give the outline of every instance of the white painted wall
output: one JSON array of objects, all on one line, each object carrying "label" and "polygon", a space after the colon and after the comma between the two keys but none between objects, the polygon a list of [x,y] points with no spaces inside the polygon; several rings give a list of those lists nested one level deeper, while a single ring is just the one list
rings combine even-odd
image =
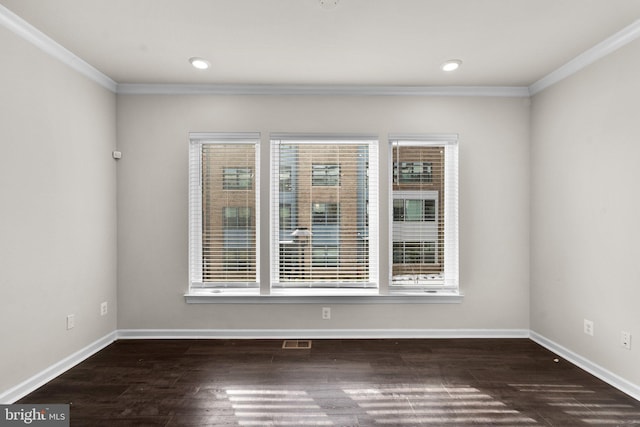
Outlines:
[{"label": "white painted wall", "polygon": [[[545,90],[533,98],[531,161],[532,182],[531,199],[531,322],[532,330],[633,383],[640,384],[640,195],[638,188],[640,181],[640,78],[640,40],[636,40],[571,77]],[[621,348],[620,335],[622,330],[632,332],[634,340],[631,351]],[[583,322],[585,318],[595,322],[594,337],[583,334]]]},{"label": "white painted wall", "polygon": [[[0,394],[109,333],[116,328],[116,167],[110,153],[115,147],[115,95],[98,86],[0,26],[0,51],[3,55],[0,70],[0,286]],[[76,328],[67,331],[65,322],[67,314],[76,314]],[[110,313],[103,318],[98,312],[101,301],[109,302]]]},{"label": "white painted wall", "polygon": [[[119,95],[117,107],[119,147],[124,157],[118,164],[118,283],[119,329],[395,329],[529,329],[529,101],[517,98],[347,97],[299,96],[200,96]],[[333,307],[331,321],[321,320],[320,306],[305,304],[262,305],[258,304],[186,304],[183,297],[188,285],[187,136],[189,131],[259,131],[263,137],[262,168],[268,168],[268,136],[270,132],[338,132],[377,134],[384,142],[389,133],[458,133],[460,146],[460,178],[461,290],[465,293],[464,303],[449,305],[338,305]],[[382,186],[383,199],[381,217],[384,222],[388,217],[387,184]],[[263,222],[264,236],[268,236],[268,217]],[[384,238],[380,249],[386,254],[388,243]],[[269,241],[265,238],[261,245],[265,254]],[[268,280],[267,270],[263,269],[263,280]],[[268,189],[268,181],[262,181],[263,189]],[[381,151],[386,159],[386,143]]]}]

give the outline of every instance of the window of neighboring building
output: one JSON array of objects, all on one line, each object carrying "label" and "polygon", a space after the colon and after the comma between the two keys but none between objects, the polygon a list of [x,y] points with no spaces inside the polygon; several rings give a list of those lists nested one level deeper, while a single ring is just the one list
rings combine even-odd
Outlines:
[{"label": "window of neighboring building", "polygon": [[400,199],[394,198],[393,203],[393,221],[435,221],[436,217],[436,200],[432,199]]},{"label": "window of neighboring building", "polygon": [[[378,201],[374,191],[377,187],[377,142],[367,138],[331,138],[279,135],[272,137],[272,207],[271,288],[317,288],[378,287],[377,272],[377,206]],[[283,187],[283,175],[291,180],[291,184]]]},{"label": "window of neighboring building", "polygon": [[226,273],[235,272],[242,274],[250,272],[255,268],[255,264],[252,259],[253,252],[245,248],[226,248],[224,255],[224,270]]},{"label": "window of neighboring building", "polygon": [[312,224],[336,224],[339,222],[338,217],[338,203],[312,203]]},{"label": "window of neighboring building", "polygon": [[312,245],[312,266],[317,267],[334,268],[338,266],[339,254],[339,247],[336,245]]},{"label": "window of neighboring building", "polygon": [[424,241],[426,242],[416,241],[397,241],[393,243],[393,264],[431,264],[435,263],[435,249],[436,247],[435,242]]},{"label": "window of neighboring building", "polygon": [[292,203],[281,203],[279,207],[279,214],[280,230],[285,231],[292,231]]},{"label": "window of neighboring building", "polygon": [[406,184],[417,183],[428,183],[432,182],[433,176],[433,166],[431,162],[423,161],[401,161],[399,162],[394,162],[394,183]]},{"label": "window of neighboring building", "polygon": [[280,192],[288,192],[292,191],[292,168],[289,166],[282,166],[279,172],[279,182]]},{"label": "window of neighboring building", "polygon": [[252,214],[252,208],[244,206],[246,207],[223,207],[223,226],[227,228],[248,228],[251,226]]},{"label": "window of neighboring building", "polygon": [[258,239],[259,187],[253,171],[258,171],[258,134],[194,134],[190,134],[190,149],[189,178],[190,182],[189,211],[190,284],[191,288],[242,287],[258,287],[257,261],[258,257]]},{"label": "window of neighboring building", "polygon": [[457,149],[457,138],[453,136],[418,137],[414,136],[406,137],[390,137],[390,154],[393,174],[390,180],[392,199],[391,226],[392,232],[390,286],[392,292],[397,291],[426,288],[436,288],[454,291],[458,291],[458,272]]},{"label": "window of neighboring building", "polygon": [[252,169],[249,167],[225,167],[223,170],[223,189],[228,190],[250,190],[252,187]]},{"label": "window of neighboring building", "polygon": [[312,186],[340,186],[340,164],[312,164]]}]

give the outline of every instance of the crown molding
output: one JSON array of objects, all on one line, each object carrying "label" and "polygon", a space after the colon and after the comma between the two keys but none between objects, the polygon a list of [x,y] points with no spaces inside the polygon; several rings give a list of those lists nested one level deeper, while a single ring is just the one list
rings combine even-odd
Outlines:
[{"label": "crown molding", "polygon": [[448,97],[452,96],[469,97],[529,97],[529,91],[528,87],[469,86],[401,86],[349,85],[232,85],[210,84],[118,84],[117,94],[150,95],[293,95],[364,96],[436,96]]},{"label": "crown molding", "polygon": [[107,76],[65,48],[4,6],[0,4],[0,24],[20,37],[36,46],[46,53],[62,62],[76,71],[114,93],[117,89],[117,83]]},{"label": "crown molding", "polygon": [[637,20],[628,26],[584,52],[565,64],[529,86],[529,93],[532,96],[538,93],[560,81],[576,73],[589,65],[613,52],[640,37],[640,20]]}]

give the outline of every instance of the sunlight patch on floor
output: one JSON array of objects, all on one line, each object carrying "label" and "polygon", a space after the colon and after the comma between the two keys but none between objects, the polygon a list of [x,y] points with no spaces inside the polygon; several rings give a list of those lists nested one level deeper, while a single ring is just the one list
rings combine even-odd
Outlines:
[{"label": "sunlight patch on floor", "polygon": [[506,424],[515,425],[526,425],[537,424],[537,421],[514,409],[473,387],[467,386],[441,386],[416,387],[412,386],[402,387],[398,386],[355,389],[343,389],[345,393],[358,403],[376,423],[397,425],[410,424],[454,424],[477,423],[492,425]]},{"label": "sunlight patch on floor", "polygon": [[[535,393],[536,399],[549,400],[548,405],[559,408],[566,414],[579,419],[583,422],[592,425],[603,425],[640,424],[640,412],[630,405],[624,404],[608,403],[600,401],[592,402],[596,391],[588,389],[580,385],[568,384],[525,384],[508,384],[521,392]],[[629,416],[639,417],[635,420],[629,421]]]},{"label": "sunlight patch on floor", "polygon": [[508,385],[515,388],[521,392],[531,392],[543,394],[545,393],[552,394],[559,394],[563,393],[576,394],[594,394],[595,391],[586,389],[582,386],[569,384],[510,384]]},{"label": "sunlight patch on floor", "polygon": [[240,425],[245,426],[299,426],[308,425],[319,426],[334,425],[327,415],[304,390],[290,390],[262,389],[255,387],[248,389],[229,389],[225,391]]}]

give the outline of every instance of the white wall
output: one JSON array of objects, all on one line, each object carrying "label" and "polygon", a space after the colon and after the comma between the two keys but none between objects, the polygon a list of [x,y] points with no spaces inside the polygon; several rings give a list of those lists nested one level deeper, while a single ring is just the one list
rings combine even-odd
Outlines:
[{"label": "white wall", "polygon": [[[369,329],[415,328],[420,329],[529,329],[529,319],[529,101],[518,98],[341,97],[305,96],[200,96],[118,95],[118,140],[124,157],[118,164],[118,281],[119,329]],[[259,131],[263,136],[263,150],[268,153],[267,139],[270,132],[346,132],[376,134],[384,140],[389,133],[456,133],[460,134],[461,288],[465,295],[463,304],[448,305],[338,305],[333,307],[331,321],[322,321],[319,307],[307,304],[239,305],[186,304],[183,297],[188,285],[187,136],[189,131]],[[387,218],[388,203],[384,197],[381,216]],[[268,167],[268,157],[262,155],[264,169]],[[382,250],[389,248],[383,238]]]},{"label": "white wall", "polygon": [[[638,187],[640,180],[640,112],[638,103],[640,98],[640,42],[637,40],[576,74],[535,96],[532,105],[532,179],[531,322],[532,330],[633,383],[640,384],[640,201]],[[630,351],[620,347],[620,334],[622,330],[631,332],[636,340]],[[595,321],[594,337],[583,334],[583,318]]]},{"label": "white wall", "polygon": [[[0,267],[0,394],[114,330],[116,326],[116,168],[110,152],[115,148],[115,95],[98,86],[0,26],[0,50],[2,57],[0,74]],[[76,314],[76,328],[67,331],[65,322],[67,314]],[[103,301],[110,303],[110,313],[103,318],[99,313],[99,304]]]}]

